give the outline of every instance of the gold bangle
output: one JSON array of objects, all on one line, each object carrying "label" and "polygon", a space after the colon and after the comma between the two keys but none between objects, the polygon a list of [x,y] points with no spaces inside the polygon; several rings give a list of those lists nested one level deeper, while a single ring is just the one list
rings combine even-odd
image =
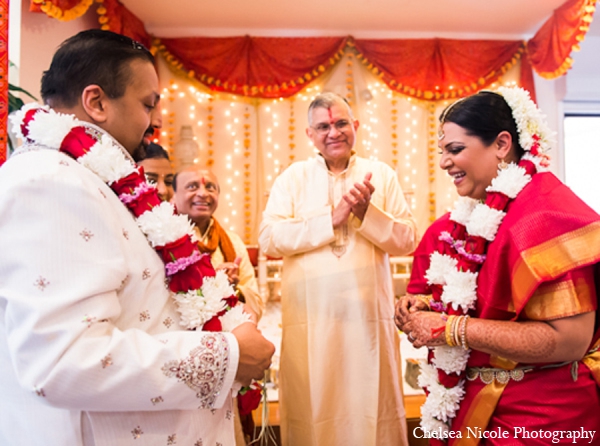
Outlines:
[{"label": "gold bangle", "polygon": [[418,295],[414,295],[415,298],[426,305],[427,309],[431,309],[430,302],[431,295],[427,295],[419,294]]},{"label": "gold bangle", "polygon": [[460,334],[459,336],[460,325],[462,320],[462,316],[457,316],[452,330],[453,340],[454,346],[460,346]]},{"label": "gold bangle", "polygon": [[456,317],[455,315],[450,315],[447,321],[446,322],[445,331],[445,335],[446,343],[451,347],[457,346],[454,344],[453,333],[453,327]]}]

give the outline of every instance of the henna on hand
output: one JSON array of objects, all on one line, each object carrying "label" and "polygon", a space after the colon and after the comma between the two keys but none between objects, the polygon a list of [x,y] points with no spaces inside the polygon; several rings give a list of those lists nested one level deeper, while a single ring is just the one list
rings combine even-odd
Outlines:
[{"label": "henna on hand", "polygon": [[396,304],[395,309],[395,313],[394,318],[396,325],[400,330],[405,331],[402,327],[408,322],[408,318],[409,314],[418,311],[425,311],[429,310],[428,306],[424,302],[416,296],[408,293],[406,295],[400,298]]},{"label": "henna on hand", "polygon": [[408,321],[404,326],[404,331],[411,334],[408,337],[411,341],[414,347],[417,348],[424,346],[432,347],[437,346],[446,345],[446,341],[443,334],[446,323],[445,316],[441,313],[426,311],[417,311],[409,314]]},{"label": "henna on hand", "polygon": [[549,357],[557,349],[557,343],[555,331],[551,326],[544,322],[518,322],[471,319],[467,328],[467,339],[471,348],[515,361],[528,363],[547,362]]},{"label": "henna on hand", "polygon": [[502,321],[475,319],[471,319],[467,327],[467,340],[471,348],[521,363],[551,363],[581,360],[586,353],[593,338],[596,316],[595,310],[571,316],[547,321]]}]

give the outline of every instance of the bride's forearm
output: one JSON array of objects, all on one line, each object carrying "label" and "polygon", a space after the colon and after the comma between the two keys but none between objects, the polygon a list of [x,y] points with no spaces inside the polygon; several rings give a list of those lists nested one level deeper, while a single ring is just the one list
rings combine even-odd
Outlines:
[{"label": "bride's forearm", "polygon": [[476,319],[469,320],[466,333],[469,347],[474,349],[522,363],[548,363],[578,360],[582,358],[591,340],[593,333],[594,313],[583,314],[548,322],[530,321],[517,322]]}]

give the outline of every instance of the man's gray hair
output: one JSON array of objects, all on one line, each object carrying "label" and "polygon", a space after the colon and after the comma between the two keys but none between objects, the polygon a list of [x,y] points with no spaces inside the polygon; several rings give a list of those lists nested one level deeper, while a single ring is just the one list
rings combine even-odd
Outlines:
[{"label": "man's gray hair", "polygon": [[309,106],[308,111],[308,122],[309,126],[312,126],[312,111],[316,108],[323,108],[330,109],[334,105],[340,105],[346,107],[350,118],[354,121],[352,110],[349,104],[345,98],[335,93],[331,92],[325,92],[316,96],[313,100]]}]

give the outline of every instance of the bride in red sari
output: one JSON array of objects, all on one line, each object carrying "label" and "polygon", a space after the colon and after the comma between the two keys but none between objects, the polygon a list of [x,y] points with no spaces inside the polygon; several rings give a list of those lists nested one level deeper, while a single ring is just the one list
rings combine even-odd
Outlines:
[{"label": "bride in red sari", "polygon": [[450,174],[461,198],[455,209],[431,224],[417,249],[408,293],[396,305],[396,323],[415,347],[429,346],[428,362],[422,364],[419,381],[428,396],[422,410],[422,424],[413,434],[430,439],[430,444],[471,445],[531,445],[581,442],[600,445],[600,317],[598,311],[600,279],[600,216],[587,206],[551,173],[544,171],[550,133],[539,111],[521,88],[501,88],[497,93],[484,91],[449,105],[440,118],[439,146],[441,151],[440,167]]}]

